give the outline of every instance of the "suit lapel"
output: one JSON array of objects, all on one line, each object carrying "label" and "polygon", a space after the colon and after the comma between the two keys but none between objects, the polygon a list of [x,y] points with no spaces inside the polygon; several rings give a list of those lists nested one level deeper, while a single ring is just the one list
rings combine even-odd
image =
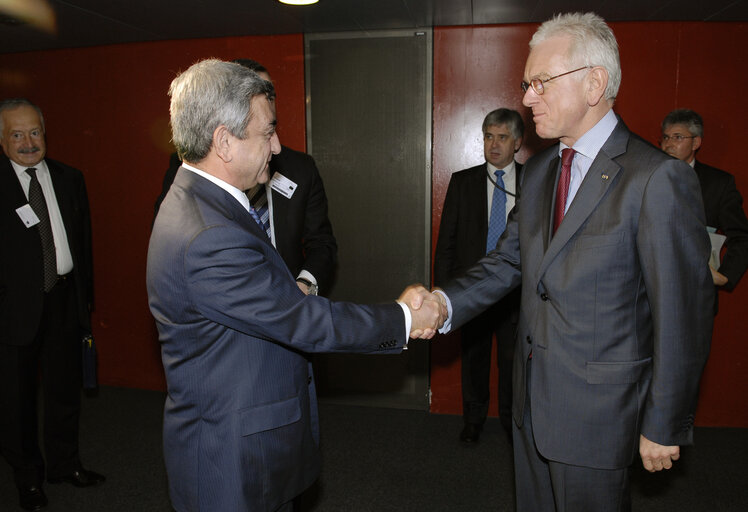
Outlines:
[{"label": "suit lapel", "polygon": [[[538,275],[542,276],[548,266],[558,254],[567,244],[593,212],[614,182],[617,175],[622,169],[613,159],[624,153],[628,142],[629,132],[620,118],[618,124],[602,147],[589,169],[566,214],[556,233],[550,240],[540,266]],[[543,227],[550,233],[552,220],[552,209],[548,208],[547,217]],[[551,198],[555,195],[555,180],[553,180],[554,185],[550,190]],[[552,204],[553,199],[544,202],[548,205]],[[558,158],[554,158],[554,162],[558,167]]]},{"label": "suit lapel", "polygon": [[71,233],[73,227],[69,225],[73,211],[72,199],[74,194],[67,192],[68,184],[63,175],[63,171],[56,166],[55,163],[48,159],[45,160],[51,179],[60,214],[62,218],[65,229],[67,233]]},{"label": "suit lapel", "polygon": [[555,202],[555,192],[559,175],[559,157],[552,158],[548,166],[543,193],[542,192],[541,203],[543,206],[543,210],[541,214],[541,222],[543,245],[546,252],[550,241],[552,225],[553,221],[552,214]]},{"label": "suit lapel", "polygon": [[[488,168],[487,163],[479,167],[479,172],[473,174],[473,181],[469,191],[469,196],[464,198],[465,204],[469,204],[475,202],[478,212],[480,231],[483,235],[483,239],[482,247],[485,249],[488,230],[487,182],[486,184]],[[481,199],[476,201],[476,197]]]},{"label": "suit lapel", "polygon": [[11,206],[13,210],[28,203],[28,201],[15,171],[10,162],[10,160],[3,156],[0,156],[2,164],[0,166],[0,193],[8,196],[8,201],[2,203]]}]

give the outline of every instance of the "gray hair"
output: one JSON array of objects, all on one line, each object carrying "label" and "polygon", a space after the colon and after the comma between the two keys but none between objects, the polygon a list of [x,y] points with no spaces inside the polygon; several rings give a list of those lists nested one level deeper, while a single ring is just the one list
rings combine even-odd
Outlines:
[{"label": "gray hair", "polygon": [[198,62],[176,77],[172,82],[169,90],[172,139],[180,158],[184,161],[196,163],[202,161],[209,153],[212,144],[213,132],[223,124],[233,136],[243,140],[252,114],[250,111],[251,101],[255,96],[264,95],[271,101],[274,97],[274,89],[271,83],[262,79],[254,72],[238,64],[211,59]]},{"label": "gray hair", "polygon": [[523,137],[524,131],[524,123],[520,114],[515,110],[504,108],[499,108],[489,113],[483,121],[482,130],[484,134],[488,126],[497,126],[506,125],[511,132],[513,137],[516,139]]},{"label": "gray hair", "polygon": [[608,73],[608,82],[605,92],[605,99],[610,100],[615,100],[621,81],[621,68],[617,41],[611,29],[600,16],[591,13],[569,13],[557,15],[542,24],[534,34],[529,45],[531,49],[550,38],[561,36],[570,37],[572,41],[567,58],[570,67],[590,66],[599,66],[605,68]]},{"label": "gray hair", "polygon": [[42,131],[45,131],[45,127],[44,118],[40,108],[28,99],[24,98],[10,98],[12,99],[7,99],[0,102],[0,138],[2,138],[2,134],[4,130],[4,122],[2,116],[2,112],[15,109],[22,106],[30,106],[36,110],[40,119]]},{"label": "gray hair", "polygon": [[681,124],[685,125],[692,136],[703,137],[703,121],[701,116],[693,110],[687,109],[677,109],[670,112],[663,120],[661,126],[663,133],[667,127],[676,124]]}]

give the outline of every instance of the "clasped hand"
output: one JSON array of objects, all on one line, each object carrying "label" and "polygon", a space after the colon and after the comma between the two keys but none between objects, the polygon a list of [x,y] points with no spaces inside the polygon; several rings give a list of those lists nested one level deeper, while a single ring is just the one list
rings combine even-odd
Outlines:
[{"label": "clasped hand", "polygon": [[409,334],[411,338],[430,339],[436,334],[439,328],[443,326],[448,314],[446,304],[444,297],[439,294],[430,292],[423,286],[419,284],[415,284],[407,287],[399,297],[398,301],[406,304],[410,311],[412,318],[411,330]]}]

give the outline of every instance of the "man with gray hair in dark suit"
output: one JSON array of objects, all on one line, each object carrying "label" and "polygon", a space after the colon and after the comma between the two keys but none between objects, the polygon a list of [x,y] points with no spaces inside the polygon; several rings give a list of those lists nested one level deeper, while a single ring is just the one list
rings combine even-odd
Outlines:
[{"label": "man with gray hair in dark suit", "polygon": [[710,166],[696,159],[696,154],[702,145],[704,133],[703,120],[699,114],[689,109],[676,109],[668,114],[662,122],[661,148],[668,154],[685,162],[693,168],[699,180],[705,210],[707,229],[725,235],[726,251],[721,261],[710,262],[710,269],[715,286],[730,290],[734,289],[748,267],[748,220],[743,209],[743,199],[736,186],[734,175],[727,172]]},{"label": "man with gray hair in dark suit", "polygon": [[150,307],[158,328],[168,392],[164,413],[164,453],[172,504],[178,512],[292,511],[295,498],[316,480],[320,465],[316,391],[308,353],[334,352],[391,353],[402,351],[409,335],[431,337],[446,312],[437,301],[426,302],[416,310],[401,302],[368,306],[330,301],[323,297],[303,293],[272,242],[244,191],[268,181],[270,156],[279,152],[272,84],[241,65],[207,59],[195,64],[172,81],[170,110],[173,139],[183,163],[156,216],[149,245],[146,281]]}]

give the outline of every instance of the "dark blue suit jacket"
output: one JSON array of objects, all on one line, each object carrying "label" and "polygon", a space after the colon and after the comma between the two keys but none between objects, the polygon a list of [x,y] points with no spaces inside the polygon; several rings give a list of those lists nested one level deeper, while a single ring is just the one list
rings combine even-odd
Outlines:
[{"label": "dark blue suit jacket", "polygon": [[295,497],[313,482],[319,471],[317,405],[311,368],[305,352],[358,352],[381,353],[400,351],[405,341],[403,312],[397,304],[366,306],[332,302],[322,297],[303,295],[283,260],[247,211],[229,193],[195,173],[181,169],[155,220],[148,253],[147,285],[150,307],[158,326],[168,390],[164,416],[164,452],[172,502],[177,511],[270,511]]}]

